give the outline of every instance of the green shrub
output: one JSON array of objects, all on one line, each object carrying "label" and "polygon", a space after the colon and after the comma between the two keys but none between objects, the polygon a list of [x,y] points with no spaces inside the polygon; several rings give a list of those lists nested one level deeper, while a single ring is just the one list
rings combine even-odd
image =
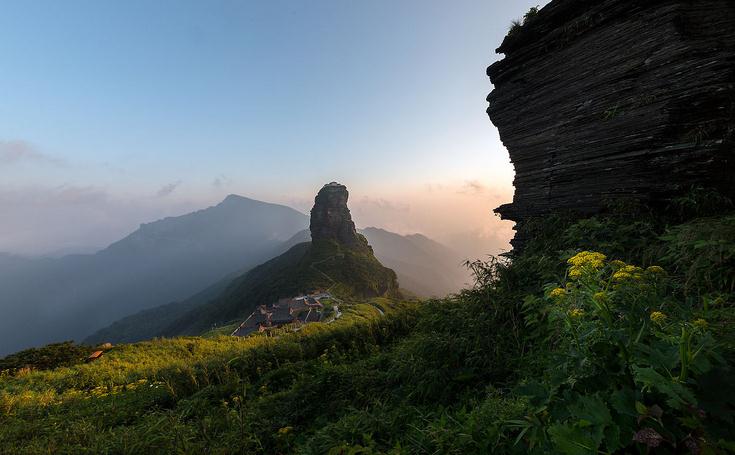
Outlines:
[{"label": "green shrub", "polygon": [[46,370],[61,367],[66,367],[81,363],[92,353],[92,348],[88,346],[75,344],[72,340],[63,342],[50,344],[39,348],[33,348],[25,350],[9,355],[4,358],[0,359],[0,373],[4,372],[7,374],[16,374],[20,371],[41,370]]},{"label": "green shrub", "polygon": [[531,409],[526,419],[511,422],[528,450],[572,454],[627,452],[642,447],[672,450],[682,445],[697,450],[717,448],[718,443],[712,437],[734,415],[715,415],[698,398],[703,392],[699,381],[717,369],[725,368],[705,319],[693,318],[692,310],[670,296],[671,283],[664,270],[656,265],[645,269],[618,261],[608,262],[603,254],[584,251],[570,258],[566,284],[548,290],[549,318],[553,324],[556,343],[543,378],[528,381],[516,390],[529,398]]}]

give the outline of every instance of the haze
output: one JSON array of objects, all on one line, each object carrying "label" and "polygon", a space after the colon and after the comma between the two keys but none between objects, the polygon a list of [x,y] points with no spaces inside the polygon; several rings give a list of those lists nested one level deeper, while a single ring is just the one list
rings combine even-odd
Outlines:
[{"label": "haze", "polygon": [[492,208],[512,198],[512,165],[485,113],[484,95],[492,89],[483,70],[496,57],[489,52],[506,34],[511,17],[518,17],[537,1],[455,1],[449,9],[443,1],[312,2],[167,1],[90,2],[5,2],[0,22],[0,86],[5,87],[0,105],[0,251],[29,255],[92,251],[131,233],[141,223],[214,205],[231,193],[308,210],[316,190],[326,181],[338,180],[350,186],[352,211],[359,227],[378,226],[400,233],[422,232],[466,254],[479,257],[506,248],[511,226],[492,216]]}]

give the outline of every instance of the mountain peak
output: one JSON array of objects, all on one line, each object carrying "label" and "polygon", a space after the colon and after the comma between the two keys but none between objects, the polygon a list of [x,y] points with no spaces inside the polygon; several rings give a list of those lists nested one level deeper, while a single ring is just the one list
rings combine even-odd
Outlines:
[{"label": "mountain peak", "polygon": [[252,199],[242,196],[235,194],[228,194],[222,202],[223,203],[231,203],[244,202],[248,202],[253,201]]},{"label": "mountain peak", "polygon": [[363,244],[357,234],[347,203],[349,194],[345,185],[334,182],[330,182],[322,187],[315,198],[315,203],[311,211],[310,232],[313,241],[329,240],[350,246],[355,246]]}]

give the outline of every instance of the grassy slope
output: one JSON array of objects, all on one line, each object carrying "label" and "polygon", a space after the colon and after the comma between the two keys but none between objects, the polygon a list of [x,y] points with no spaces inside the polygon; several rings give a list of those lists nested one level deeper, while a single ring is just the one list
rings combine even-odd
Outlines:
[{"label": "grassy slope", "polygon": [[[531,378],[544,384],[549,362],[565,349],[553,324],[537,307],[546,285],[564,281],[567,259],[578,248],[600,250],[610,257],[645,266],[659,264],[669,270],[672,285],[666,300],[690,306],[695,316],[701,316],[703,300],[717,295],[720,301],[707,313],[712,336],[721,343],[720,353],[733,359],[733,285],[735,281],[735,215],[701,218],[679,225],[638,214],[634,217],[596,218],[574,222],[555,217],[535,230],[535,242],[511,264],[477,264],[478,286],[455,299],[427,302],[419,306],[374,299],[388,314],[383,318],[369,305],[357,305],[337,323],[311,325],[301,332],[274,339],[186,338],[153,341],[118,347],[101,362],[4,378],[0,383],[0,439],[3,449],[14,453],[173,453],[463,453],[588,452],[575,445],[559,447],[551,436],[567,427],[551,423],[559,417],[551,407],[541,413],[516,385]],[[734,408],[721,398],[732,395],[726,383],[710,387],[719,397],[720,410],[707,408],[705,424],[713,443],[724,437],[718,422]],[[579,432],[592,431],[603,412],[585,417],[594,423],[575,429]],[[628,452],[646,449],[630,443],[630,432],[622,436]],[[726,378],[730,373],[724,364],[716,364],[715,374]],[[675,412],[661,403],[667,425]],[[569,433],[562,441],[571,441],[586,435]],[[649,390],[641,400],[656,400],[656,393]],[[706,392],[699,403],[706,407]]]},{"label": "grassy slope", "polygon": [[279,298],[292,296],[319,288],[329,289],[345,297],[373,297],[397,291],[396,274],[380,264],[369,249],[350,249],[333,242],[299,243],[283,254],[255,268],[230,284],[220,296],[205,305],[195,308],[173,323],[162,333],[167,336],[200,334],[210,329],[213,324],[227,322],[250,313],[259,305],[271,303]]}]

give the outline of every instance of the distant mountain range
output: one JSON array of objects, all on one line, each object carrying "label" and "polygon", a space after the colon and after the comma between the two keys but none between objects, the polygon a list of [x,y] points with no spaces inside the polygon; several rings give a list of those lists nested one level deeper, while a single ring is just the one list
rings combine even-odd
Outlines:
[{"label": "distant mountain range", "polygon": [[[156,336],[179,317],[219,295],[238,276],[299,244],[310,240],[307,216],[288,207],[231,195],[218,205],[185,215],[145,224],[128,236],[93,255],[72,255],[59,258],[30,259],[0,254],[0,356],[27,347],[70,339],[96,341],[131,342]],[[403,236],[375,228],[361,230],[371,244],[378,260],[396,271],[401,286],[421,296],[442,296],[458,290],[466,280],[457,255],[445,247],[421,235]]]},{"label": "distant mountain range", "polygon": [[3,256],[0,260],[0,355],[23,348],[68,339],[81,339],[103,326],[130,314],[168,302],[183,300],[235,271],[250,268],[282,252],[282,244],[308,225],[308,217],[292,208],[231,195],[218,205],[182,216],[169,218],[143,225],[127,237],[92,255],[73,255],[55,259],[49,258],[30,260]]}]

